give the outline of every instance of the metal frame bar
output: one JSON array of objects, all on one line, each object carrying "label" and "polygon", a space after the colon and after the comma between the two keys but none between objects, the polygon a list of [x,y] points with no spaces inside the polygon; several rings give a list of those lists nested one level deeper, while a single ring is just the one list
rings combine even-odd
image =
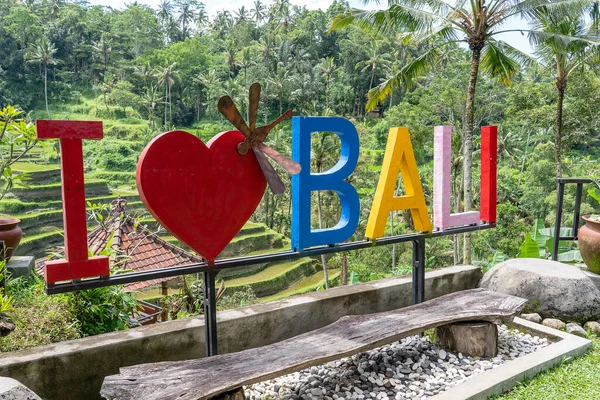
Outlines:
[{"label": "metal frame bar", "polygon": [[191,264],[154,270],[119,274],[106,277],[87,279],[51,285],[46,285],[46,294],[56,294],[101,287],[126,284],[154,279],[158,279],[176,276],[200,273],[209,270],[218,270],[269,262],[284,261],[292,261],[300,258],[367,248],[422,239],[446,236],[494,228],[496,224],[481,223],[479,224],[453,228],[449,228],[443,231],[438,231],[431,233],[417,233],[391,236],[371,241],[366,240],[312,248],[301,251],[292,250],[261,255],[215,260],[211,267],[205,262]]},{"label": "metal frame bar", "polygon": [[211,356],[218,355],[217,331],[216,308],[216,276],[218,271],[215,270],[203,271],[204,297],[205,332],[205,338],[206,352],[207,356]]},{"label": "metal frame bar", "polygon": [[[561,240],[578,240],[578,235],[580,214],[580,210],[583,192],[583,184],[593,183],[592,179],[580,178],[556,178],[557,188],[557,197],[556,214],[554,230],[554,237],[552,253],[552,260],[557,262],[559,245]],[[577,184],[573,218],[573,229],[572,236],[560,236],[560,230],[562,223],[563,208],[565,188],[565,184]]]},{"label": "metal frame bar", "polygon": [[425,269],[426,265],[425,254],[425,238],[420,238],[413,241],[413,259],[412,282],[412,296],[413,304],[421,303],[425,301]]}]

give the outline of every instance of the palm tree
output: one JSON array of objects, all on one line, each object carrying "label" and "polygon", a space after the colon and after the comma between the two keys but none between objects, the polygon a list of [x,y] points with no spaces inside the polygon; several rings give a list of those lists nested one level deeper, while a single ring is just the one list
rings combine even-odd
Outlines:
[{"label": "palm tree", "polygon": [[109,54],[112,52],[111,41],[107,33],[103,33],[99,41],[92,41],[92,49],[100,54],[102,58],[103,62],[103,73],[105,76],[108,68]]},{"label": "palm tree", "polygon": [[235,76],[235,71],[237,63],[236,60],[236,49],[233,40],[229,40],[226,44],[226,49],[225,54],[229,68],[229,77],[232,78]]},{"label": "palm tree", "polygon": [[172,112],[171,89],[172,87],[179,78],[179,72],[175,68],[178,63],[173,63],[171,64],[159,69],[156,74],[158,80],[158,84],[162,86],[163,84],[165,87],[165,113],[164,122],[166,128],[167,126],[167,113],[169,116],[169,122],[172,122]]},{"label": "palm tree", "polygon": [[330,82],[331,78],[338,68],[335,64],[334,57],[328,57],[323,59],[320,65],[319,64],[319,69],[325,78],[326,82],[326,96],[325,102],[327,107],[329,107],[329,100],[328,98]]},{"label": "palm tree", "polygon": [[247,69],[254,64],[252,59],[251,58],[250,48],[249,47],[242,49],[242,57],[240,61],[235,63],[244,70],[244,86],[247,87]]},{"label": "palm tree", "polygon": [[238,24],[244,22],[248,20],[248,12],[245,6],[241,6],[237,11],[234,11],[234,13],[236,17],[236,24]]},{"label": "palm tree", "polygon": [[154,131],[155,125],[155,111],[156,107],[159,103],[163,102],[163,98],[161,96],[157,87],[153,85],[146,88],[146,92],[141,96],[141,100],[147,108],[149,112],[149,118],[151,122],[151,130]]},{"label": "palm tree", "polygon": [[[312,150],[311,158],[314,162],[317,173],[321,173],[326,163],[330,160],[332,155],[338,153],[337,144],[333,137],[333,134],[329,132],[318,132],[316,134],[315,143]],[[319,229],[323,229],[322,204],[321,191],[317,191],[317,210]],[[329,283],[327,267],[325,256],[323,254],[321,257],[325,282],[325,288],[329,289]]]},{"label": "palm tree", "polygon": [[178,3],[179,8],[179,12],[178,21],[181,25],[181,35],[182,41],[189,37],[189,28],[191,23],[196,20],[196,10],[197,4],[195,0],[184,0]]},{"label": "palm tree", "polygon": [[274,77],[268,79],[269,86],[274,90],[279,101],[279,115],[283,114],[283,108],[282,103],[284,94],[287,88],[290,79],[289,75],[288,70],[284,68],[278,67],[276,73]]},{"label": "palm tree", "polygon": [[231,27],[227,11],[217,12],[216,16],[212,23],[212,30],[216,32],[220,39],[224,39],[227,32]]},{"label": "palm tree", "polygon": [[386,53],[380,55],[378,46],[375,46],[370,54],[369,59],[361,61],[356,64],[356,69],[362,68],[360,72],[365,72],[369,69],[371,69],[371,74],[370,85],[369,90],[372,90],[375,71],[378,66],[384,66],[389,65],[390,61],[387,59],[391,56]]},{"label": "palm tree", "polygon": [[[206,93],[206,101],[205,106],[206,110],[212,110],[216,111],[216,107],[217,101],[222,92],[222,85],[221,80],[217,74],[215,69],[206,72],[199,75],[196,79],[197,82],[204,86]],[[216,113],[220,116],[222,114]]]},{"label": "palm tree", "polygon": [[270,19],[277,22],[277,26],[274,31],[277,32],[283,29],[283,33],[287,33],[290,25],[292,22],[292,17],[290,7],[290,0],[277,0],[273,5],[269,11],[270,15]]},{"label": "palm tree", "polygon": [[[404,32],[404,40],[408,43],[432,43],[429,49],[420,56],[403,66],[397,75],[369,92],[368,109],[373,109],[379,102],[389,95],[392,87],[412,87],[417,78],[434,69],[450,46],[460,43],[466,43],[471,53],[470,69],[463,123],[463,160],[464,204],[465,212],[473,209],[472,172],[474,116],[475,97],[477,81],[480,68],[485,72],[507,84],[518,69],[520,63],[531,63],[531,58],[505,43],[494,38],[503,33],[516,31],[528,34],[530,38],[545,39],[558,35],[523,29],[502,30],[501,26],[511,17],[523,16],[543,7],[551,8],[560,15],[567,15],[567,6],[586,3],[591,5],[595,0],[471,0],[428,0],[424,1],[412,0],[389,0],[389,8],[385,10],[368,11],[351,9],[335,18],[330,29],[339,29],[352,24],[357,25],[363,29],[382,35],[395,34],[398,30]],[[464,245],[464,263],[470,263],[471,259],[470,235],[466,233]]]},{"label": "palm tree", "polygon": [[139,67],[138,66],[134,66],[134,74],[140,77],[143,81],[146,88],[150,87],[150,81],[154,76],[154,70],[150,67],[150,63],[149,62]]},{"label": "palm tree", "polygon": [[206,11],[204,3],[200,3],[197,13],[196,19],[196,23],[198,27],[202,27],[209,23],[210,20],[208,15]]},{"label": "palm tree", "polygon": [[160,0],[157,13],[160,21],[165,25],[172,17],[173,9],[173,5],[170,0]]},{"label": "palm tree", "polygon": [[265,16],[265,7],[261,0],[255,0],[254,3],[254,7],[251,11],[253,17],[257,24],[259,24],[264,20]]},{"label": "palm tree", "polygon": [[[550,35],[546,37],[534,37],[536,46],[536,54],[543,64],[553,66],[556,70],[555,83],[557,90],[557,105],[555,125],[555,154],[556,178],[562,177],[562,168],[563,104],[570,74],[579,67],[591,61],[596,64],[599,60],[597,51],[591,51],[591,47],[600,44],[594,41],[597,32],[599,20],[597,11],[600,3],[595,3],[588,8],[574,7],[566,14],[562,13],[557,13],[555,8],[549,7],[541,7],[531,11],[533,29]],[[591,17],[591,23],[587,23],[586,19],[588,12]],[[582,40],[570,40],[574,37]]]},{"label": "palm tree", "polygon": [[49,106],[48,107],[47,75],[48,65],[56,65],[60,60],[55,59],[54,56],[57,50],[53,43],[48,40],[44,35],[34,43],[36,44],[31,48],[27,54],[27,62],[36,63],[43,65],[44,75],[44,86],[45,104],[48,117],[50,119]]}]

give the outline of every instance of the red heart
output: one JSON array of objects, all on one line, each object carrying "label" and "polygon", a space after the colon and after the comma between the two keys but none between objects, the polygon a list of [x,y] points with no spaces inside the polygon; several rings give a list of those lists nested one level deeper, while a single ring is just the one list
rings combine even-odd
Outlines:
[{"label": "red heart", "polygon": [[163,227],[206,259],[214,260],[240,230],[256,209],[263,195],[266,185],[264,175],[253,152],[241,156],[237,151],[237,145],[245,139],[240,131],[223,132],[215,136],[205,145],[200,139],[184,131],[171,131],[157,136],[144,148],[137,165],[137,185],[141,200],[150,212]]}]

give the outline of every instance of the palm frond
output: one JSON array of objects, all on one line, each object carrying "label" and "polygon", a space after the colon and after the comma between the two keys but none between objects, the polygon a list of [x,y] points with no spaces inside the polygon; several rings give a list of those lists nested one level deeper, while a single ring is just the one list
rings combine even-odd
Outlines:
[{"label": "palm frond", "polygon": [[332,31],[341,29],[353,24],[367,31],[372,31],[379,34],[393,32],[398,30],[411,31],[415,31],[427,29],[436,23],[453,23],[442,15],[397,3],[393,3],[388,9],[382,10],[370,10],[350,9],[335,18],[329,30]]},{"label": "palm frond", "polygon": [[412,44],[416,45],[433,40],[436,40],[440,38],[447,41],[452,41],[459,40],[455,30],[448,24],[435,26],[431,29],[424,30],[413,32],[408,32],[401,35],[402,41],[403,39],[403,44],[408,45]]},{"label": "palm frond", "polygon": [[520,32],[528,35],[531,44],[536,46],[549,40],[553,40],[562,43],[565,47],[572,43],[581,42],[596,46],[596,45],[600,45],[600,41],[594,38],[571,36],[557,33],[547,32],[525,29],[514,29],[510,30],[506,30],[493,32],[490,36],[494,36],[500,34],[510,32]]},{"label": "palm frond", "polygon": [[504,42],[490,39],[487,43],[483,50],[480,64],[482,71],[489,74],[493,77],[498,79],[503,84],[509,86],[512,84],[512,77],[518,72],[520,64],[530,66],[536,61],[534,59]]},{"label": "palm frond", "polygon": [[381,100],[382,101],[391,94],[392,90],[402,87],[409,89],[413,87],[417,78],[433,70],[439,64],[444,61],[448,54],[441,50],[448,45],[456,42],[448,42],[431,48],[417,58],[408,63],[394,75],[389,79],[383,82],[369,91],[368,96],[368,100],[366,106],[367,111],[373,110]]},{"label": "palm frond", "polygon": [[555,13],[565,15],[563,16],[573,15],[573,12],[577,12],[593,6],[598,0],[526,0],[517,3],[509,8],[508,17],[516,15],[523,15],[533,20],[537,11],[544,8],[548,9]]}]

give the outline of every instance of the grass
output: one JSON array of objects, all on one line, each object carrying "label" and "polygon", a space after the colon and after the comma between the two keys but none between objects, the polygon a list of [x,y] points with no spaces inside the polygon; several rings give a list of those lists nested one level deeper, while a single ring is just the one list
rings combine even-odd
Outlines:
[{"label": "grass", "polygon": [[[289,297],[314,291],[325,285],[322,268],[319,271],[308,277],[291,285],[286,289],[274,295],[259,298],[259,302],[267,302]],[[340,275],[340,270],[328,270],[330,283]]]},{"label": "grass", "polygon": [[297,260],[289,262],[273,265],[266,268],[260,272],[256,274],[244,277],[237,278],[231,279],[225,279],[225,283],[227,287],[242,286],[248,285],[259,282],[263,281],[267,281],[287,272],[287,271],[296,267],[302,263]]},{"label": "grass", "polygon": [[600,399],[600,339],[596,337],[590,337],[593,342],[593,349],[583,356],[573,360],[566,360],[555,368],[541,373],[532,380],[527,380],[521,383],[511,391],[502,396],[493,398],[499,400],[596,400]]},{"label": "grass", "polygon": [[56,164],[37,164],[21,162],[17,162],[12,165],[12,169],[15,171],[24,172],[30,173],[35,172],[60,171],[60,167]]}]

